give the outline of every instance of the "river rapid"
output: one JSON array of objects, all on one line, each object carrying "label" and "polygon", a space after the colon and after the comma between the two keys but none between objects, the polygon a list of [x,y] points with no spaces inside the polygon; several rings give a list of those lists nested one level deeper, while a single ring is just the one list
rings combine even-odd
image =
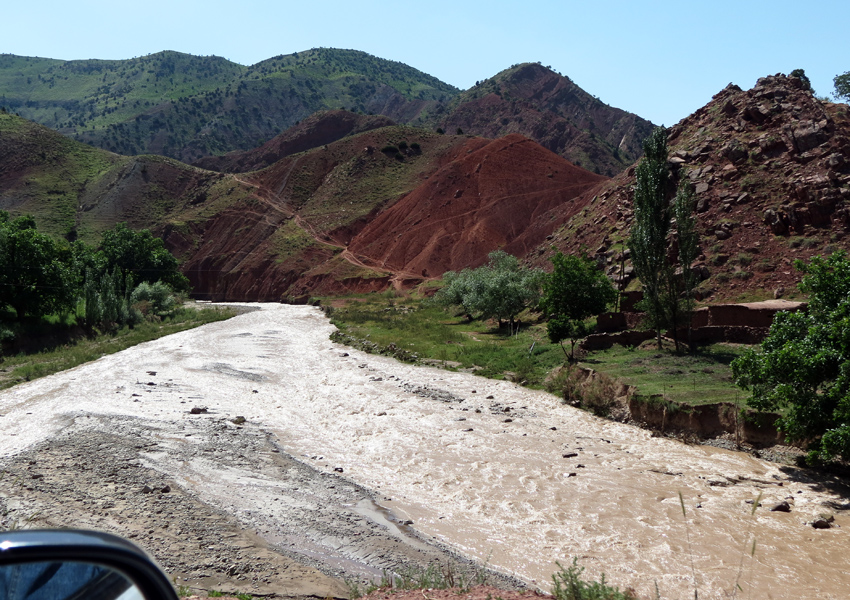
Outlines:
[{"label": "river rapid", "polygon": [[[241,415],[247,426],[269,432],[281,449],[316,469],[338,475],[373,491],[378,506],[362,513],[383,520],[383,507],[396,519],[470,557],[546,589],[557,562],[568,563],[576,556],[589,575],[633,588],[646,597],[685,598],[698,589],[700,598],[731,598],[739,584],[741,598],[846,598],[850,577],[847,561],[850,499],[841,484],[812,478],[804,472],[730,451],[654,437],[640,428],[607,421],[563,404],[550,394],[467,374],[409,365],[336,345],[327,339],[334,326],[314,307],[266,304],[238,317],[153,341],[59,374],[0,392],[0,461],[59,434],[84,415],[135,417],[170,424]],[[147,462],[228,513],[274,514],[251,490],[275,485],[266,476],[235,481],[230,473],[211,468],[200,458],[160,461],[152,454]],[[815,530],[808,523],[822,512],[836,515],[833,529]],[[786,499],[792,512],[772,512],[768,509]],[[206,407],[207,414],[189,414],[192,407]]]}]

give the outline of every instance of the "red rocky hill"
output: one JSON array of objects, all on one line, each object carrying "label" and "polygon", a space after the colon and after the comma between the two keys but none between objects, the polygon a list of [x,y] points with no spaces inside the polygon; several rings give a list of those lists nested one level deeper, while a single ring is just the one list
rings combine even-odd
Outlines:
[{"label": "red rocky hill", "polygon": [[[793,295],[800,274],[793,269],[794,258],[805,259],[849,246],[846,232],[850,231],[850,117],[847,105],[818,101],[798,78],[779,75],[762,78],[750,91],[731,85],[715,95],[711,102],[670,129],[668,139],[670,151],[669,165],[675,180],[685,178],[693,183],[698,199],[697,213],[702,255],[696,265],[704,279],[699,288],[700,297],[707,300],[758,299]],[[588,204],[576,218],[565,220],[552,241],[563,250],[575,251],[584,246],[607,266],[609,275],[617,279],[624,264],[626,279],[631,279],[628,261],[620,263],[632,216],[632,190],[635,175],[633,166],[601,187],[585,194],[580,201]],[[538,248],[537,264],[546,264],[551,241]]]},{"label": "red rocky hill", "polygon": [[[513,134],[494,141],[477,139],[470,142],[466,153],[442,168],[410,193],[373,219],[350,243],[349,250],[360,259],[383,268],[423,277],[437,276],[448,270],[457,270],[481,264],[489,252],[500,248],[523,257],[551,233],[551,222],[543,218],[552,208],[570,206],[573,199],[606,179],[574,165],[523,136]],[[530,227],[539,220],[542,227]]]},{"label": "red rocky hill", "polygon": [[202,296],[214,299],[268,300],[338,292],[380,290],[390,286],[408,287],[449,270],[483,263],[488,253],[502,247],[521,255],[544,239],[552,227],[528,228],[547,211],[566,202],[605,179],[575,166],[518,134],[497,141],[461,136],[443,136],[408,127],[389,127],[346,138],[332,144],[280,160],[269,168],[236,178],[256,186],[254,197],[224,210],[195,228],[189,239],[180,231],[171,231],[165,241],[173,247],[184,249],[184,271]]}]

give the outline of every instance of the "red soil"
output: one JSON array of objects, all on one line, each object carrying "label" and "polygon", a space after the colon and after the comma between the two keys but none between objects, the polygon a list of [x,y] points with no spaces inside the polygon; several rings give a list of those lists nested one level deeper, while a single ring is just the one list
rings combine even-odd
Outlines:
[{"label": "red soil", "polygon": [[502,248],[511,253],[522,256],[542,242],[556,223],[541,223],[542,216],[553,208],[568,204],[587,189],[606,179],[580,168],[522,136],[514,134],[491,142],[477,149],[470,148],[466,155],[446,165],[415,190],[376,217],[350,242],[349,251],[368,264],[413,276],[434,277],[448,271],[481,265],[491,251]]}]

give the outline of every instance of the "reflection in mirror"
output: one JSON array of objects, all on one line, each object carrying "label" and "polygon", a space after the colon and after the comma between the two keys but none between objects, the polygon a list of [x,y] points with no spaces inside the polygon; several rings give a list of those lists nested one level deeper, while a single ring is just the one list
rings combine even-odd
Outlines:
[{"label": "reflection in mirror", "polygon": [[143,600],[143,596],[133,583],[123,574],[109,567],[85,562],[64,561],[60,562],[37,561],[14,564],[0,565],[0,599],[7,600]]}]

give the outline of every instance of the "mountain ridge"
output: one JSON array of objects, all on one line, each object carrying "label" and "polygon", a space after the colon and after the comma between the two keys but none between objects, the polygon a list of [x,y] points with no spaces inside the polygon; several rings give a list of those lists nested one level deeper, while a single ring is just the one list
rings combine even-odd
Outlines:
[{"label": "mountain ridge", "polygon": [[[273,57],[246,67],[219,57],[201,57],[169,51],[122,61],[99,60],[65,61],[0,54],[0,106],[58,130],[72,138],[121,154],[162,154],[189,163],[232,152],[252,150],[316,112],[341,109],[384,116],[396,122],[443,129],[452,133],[458,128],[490,139],[516,132],[591,170],[611,177],[631,162],[639,151],[639,138],[647,133],[651,124],[633,114],[606,106],[569,80],[535,63],[518,65],[464,92],[400,62],[378,58],[356,50],[319,48]],[[481,103],[475,95],[491,83],[498,94],[513,95],[511,103]],[[616,123],[631,121],[634,131]],[[539,98],[535,97],[543,88],[554,88]],[[504,121],[498,128],[486,125]]]},{"label": "mountain ridge", "polygon": [[607,105],[582,89],[569,79],[537,63],[524,63],[511,67],[459,94],[435,119],[447,131],[460,130],[493,139],[512,133],[519,133],[537,141],[543,146],[576,164],[607,176],[614,176],[635,161],[642,153],[641,142],[653,129],[652,123],[633,114]]}]

